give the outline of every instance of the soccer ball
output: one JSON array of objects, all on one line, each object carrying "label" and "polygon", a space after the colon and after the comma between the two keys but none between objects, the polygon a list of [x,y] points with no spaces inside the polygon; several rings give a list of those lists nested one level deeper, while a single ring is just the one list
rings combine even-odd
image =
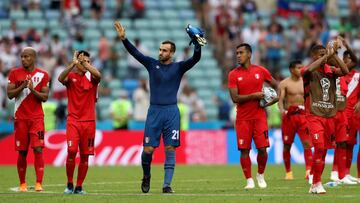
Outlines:
[{"label": "soccer ball", "polygon": [[274,99],[278,96],[277,95],[276,91],[272,88],[267,86],[263,86],[262,91],[264,94],[264,98],[260,100],[260,106],[263,107],[264,107]]}]

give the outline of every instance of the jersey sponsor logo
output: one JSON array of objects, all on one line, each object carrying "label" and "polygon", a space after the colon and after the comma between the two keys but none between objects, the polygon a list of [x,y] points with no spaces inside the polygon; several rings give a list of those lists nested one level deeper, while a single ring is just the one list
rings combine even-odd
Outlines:
[{"label": "jersey sponsor logo", "polygon": [[323,100],[324,101],[329,101],[330,97],[329,99],[329,94],[330,82],[328,78],[323,78],[320,80],[320,84],[322,88]]},{"label": "jersey sponsor logo", "polygon": [[255,74],[255,78],[258,79],[260,79],[260,75],[259,74]]},{"label": "jersey sponsor logo", "polygon": [[238,77],[238,81],[242,81],[243,79],[243,77]]}]

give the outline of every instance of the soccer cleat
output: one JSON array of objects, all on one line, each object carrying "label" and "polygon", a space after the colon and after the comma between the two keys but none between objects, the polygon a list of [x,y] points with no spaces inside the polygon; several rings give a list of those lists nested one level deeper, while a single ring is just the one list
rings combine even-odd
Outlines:
[{"label": "soccer cleat", "polygon": [[243,188],[246,189],[254,189],[255,188],[255,184],[253,179],[252,178],[248,178],[247,181],[247,185]]},{"label": "soccer cleat", "polygon": [[141,189],[143,193],[148,193],[150,189],[150,182],[151,176],[144,176],[142,180]]},{"label": "soccer cleat", "polygon": [[349,174],[344,177],[346,177],[350,180],[354,182],[358,182],[358,178],[356,178],[352,176]]},{"label": "soccer cleat", "polygon": [[21,185],[20,183],[19,190],[21,192],[27,192],[27,184],[26,183],[22,183]]},{"label": "soccer cleat", "polygon": [[73,183],[68,183],[67,186],[64,191],[64,194],[73,194],[74,192],[74,188]]},{"label": "soccer cleat", "polygon": [[163,189],[163,193],[174,193],[174,192],[170,186],[165,187]]},{"label": "soccer cleat", "polygon": [[35,184],[35,190],[36,192],[40,192],[43,191],[42,184],[38,182]]},{"label": "soccer cleat", "polygon": [[349,185],[354,185],[358,183],[351,180],[346,176],[345,177],[338,181],[339,182],[342,184]]},{"label": "soccer cleat", "polygon": [[287,171],[285,178],[285,180],[293,180],[294,179],[292,171],[288,172]]},{"label": "soccer cleat", "polygon": [[312,194],[325,194],[326,192],[326,191],[323,186],[321,182],[319,182],[315,184],[312,184],[309,190],[309,193]]},{"label": "soccer cleat", "polygon": [[310,171],[311,170],[306,170],[305,177],[305,179],[309,179]]},{"label": "soccer cleat", "polygon": [[331,171],[330,178],[332,181],[339,181],[338,171]]},{"label": "soccer cleat", "polygon": [[76,186],[74,191],[73,194],[81,194],[82,195],[87,193],[82,189],[82,186]]},{"label": "soccer cleat", "polygon": [[256,179],[257,177],[258,186],[261,188],[266,188],[267,186],[267,184],[264,178],[264,174],[257,174]]},{"label": "soccer cleat", "polygon": [[308,178],[308,182],[311,186],[313,182],[313,174],[309,174]]}]

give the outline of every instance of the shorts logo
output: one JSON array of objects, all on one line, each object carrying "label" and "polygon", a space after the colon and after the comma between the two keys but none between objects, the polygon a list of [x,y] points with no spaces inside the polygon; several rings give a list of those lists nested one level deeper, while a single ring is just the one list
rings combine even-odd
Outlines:
[{"label": "shorts logo", "polygon": [[314,134],[314,139],[317,139],[315,140],[319,139],[319,134]]},{"label": "shorts logo", "polygon": [[145,143],[149,143],[150,139],[150,137],[145,137]]},{"label": "shorts logo", "polygon": [[243,79],[243,77],[238,77],[238,81],[242,81]]},{"label": "shorts logo", "polygon": [[260,78],[260,75],[259,74],[255,74],[255,78],[258,79]]},{"label": "shorts logo", "polygon": [[286,141],[288,140],[288,136],[286,134],[284,137],[285,142]]},{"label": "shorts logo", "polygon": [[71,147],[72,145],[72,141],[68,141],[68,146]]},{"label": "shorts logo", "polygon": [[20,147],[18,146],[20,146],[20,141],[18,139],[16,142],[16,146]]},{"label": "shorts logo", "polygon": [[243,139],[239,139],[239,143],[240,145],[244,144],[244,140]]}]

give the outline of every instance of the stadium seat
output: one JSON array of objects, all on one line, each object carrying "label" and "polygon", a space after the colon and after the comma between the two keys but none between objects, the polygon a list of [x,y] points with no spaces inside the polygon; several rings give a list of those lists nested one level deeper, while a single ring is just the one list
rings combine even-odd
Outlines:
[{"label": "stadium seat", "polygon": [[157,19],[161,18],[162,14],[160,13],[162,12],[156,9],[147,9],[146,12],[146,14],[145,14],[148,19]]},{"label": "stadium seat", "polygon": [[54,19],[58,20],[59,19],[61,14],[60,13],[58,10],[47,10],[46,9],[45,14],[46,19],[50,20]]},{"label": "stadium seat", "polygon": [[125,90],[129,92],[129,94],[133,94],[132,93],[138,86],[138,82],[137,80],[129,79],[125,79],[123,82],[122,86]]},{"label": "stadium seat", "polygon": [[103,30],[110,29],[114,30],[114,21],[111,19],[102,19],[104,20],[100,20],[99,25],[99,27]]},{"label": "stadium seat", "polygon": [[10,15],[9,15],[11,19],[23,19],[25,17],[25,13],[22,11],[10,11]]},{"label": "stadium seat", "polygon": [[121,81],[117,79],[114,79],[110,81],[108,85],[109,88],[115,90],[122,88],[121,87]]},{"label": "stadium seat", "polygon": [[[27,15],[28,18],[33,19],[39,19],[43,18],[43,13],[41,11],[37,11],[33,10],[34,11],[29,11]],[[32,21],[35,22],[36,22],[36,20]]]},{"label": "stadium seat", "polygon": [[137,19],[139,20],[135,20],[134,23],[134,28],[137,29],[150,29],[151,27],[151,23],[149,19]]},{"label": "stadium seat", "polygon": [[164,19],[175,19],[179,18],[179,14],[177,10],[168,9],[170,10],[165,10],[162,12]]},{"label": "stadium seat", "polygon": [[129,130],[143,130],[145,127],[145,122],[141,121],[130,120],[128,126]]},{"label": "stadium seat", "polygon": [[191,4],[190,1],[179,0],[175,0],[175,2],[174,2],[177,8],[184,9],[189,9],[191,8]]},{"label": "stadium seat", "polygon": [[186,9],[187,10],[181,10],[179,13],[180,18],[183,19],[194,19],[196,17],[194,11]]},{"label": "stadium seat", "polygon": [[208,120],[210,121],[198,122],[190,122],[189,124],[189,128],[193,130],[198,130],[202,129],[202,130],[206,129],[210,130],[221,129],[221,124],[222,126],[221,122],[213,120],[214,121],[212,121]]},{"label": "stadium seat", "polygon": [[11,21],[3,19],[1,20],[0,21],[0,30],[4,31],[9,29],[11,25]]}]

